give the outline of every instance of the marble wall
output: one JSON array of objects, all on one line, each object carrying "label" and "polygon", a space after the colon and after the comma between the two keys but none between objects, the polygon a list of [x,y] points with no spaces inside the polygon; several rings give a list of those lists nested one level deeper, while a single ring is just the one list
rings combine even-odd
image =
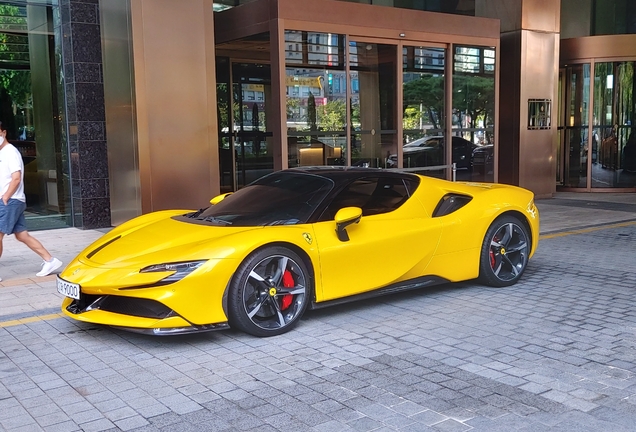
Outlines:
[{"label": "marble wall", "polygon": [[60,4],[63,66],[67,107],[68,138],[71,166],[70,174],[72,189],[71,199],[74,212],[74,227],[89,229],[111,227],[111,221],[108,164],[105,119],[105,111],[100,24],[98,0],[62,0]]}]

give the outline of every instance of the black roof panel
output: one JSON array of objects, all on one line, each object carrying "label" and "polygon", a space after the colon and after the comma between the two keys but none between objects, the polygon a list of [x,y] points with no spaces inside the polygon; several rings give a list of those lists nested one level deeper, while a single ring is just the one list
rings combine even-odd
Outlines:
[{"label": "black roof panel", "polygon": [[350,167],[338,166],[310,166],[306,167],[291,168],[285,171],[299,173],[304,173],[321,176],[332,180],[335,184],[347,183],[352,180],[370,176],[376,177],[411,178],[412,180],[419,181],[418,175],[396,171],[377,168]]}]

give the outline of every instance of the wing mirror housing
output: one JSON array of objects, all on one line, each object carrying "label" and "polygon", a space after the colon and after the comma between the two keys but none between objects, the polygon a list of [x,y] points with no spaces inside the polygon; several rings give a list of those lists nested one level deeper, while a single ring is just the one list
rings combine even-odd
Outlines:
[{"label": "wing mirror housing", "polygon": [[232,192],[228,192],[230,193],[221,194],[216,196],[210,200],[210,204],[212,205],[216,205],[228,196],[232,194]]},{"label": "wing mirror housing", "polygon": [[340,241],[345,242],[349,241],[349,236],[346,229],[349,225],[355,224],[359,222],[362,216],[362,209],[358,207],[346,207],[341,209],[337,212],[335,216],[336,228],[336,233]]}]

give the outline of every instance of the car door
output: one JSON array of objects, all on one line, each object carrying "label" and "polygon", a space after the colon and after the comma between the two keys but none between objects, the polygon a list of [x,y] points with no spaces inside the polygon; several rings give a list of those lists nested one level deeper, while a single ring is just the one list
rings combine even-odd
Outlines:
[{"label": "car door", "polygon": [[[409,186],[402,178],[387,178],[372,177],[357,180],[338,194],[323,214],[322,220],[313,226],[319,254],[322,286],[316,290],[317,301],[329,300],[361,293],[386,286],[396,282],[421,276],[436,248],[440,237],[441,227],[437,219],[430,218],[418,200],[410,196]],[[335,215],[338,210],[345,207],[361,207],[363,212],[360,222],[347,227],[349,241],[341,241],[336,234]]]}]

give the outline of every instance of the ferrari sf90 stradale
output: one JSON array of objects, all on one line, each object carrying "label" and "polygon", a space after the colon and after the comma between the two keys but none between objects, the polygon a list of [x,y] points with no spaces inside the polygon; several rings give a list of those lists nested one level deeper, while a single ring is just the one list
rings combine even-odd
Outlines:
[{"label": "ferrari sf90 stradale", "polygon": [[61,307],[65,314],[77,320],[161,335],[211,330],[230,326],[257,336],[278,335],[293,328],[306,310],[348,301],[438,284],[479,278],[483,283],[500,288],[518,282],[538,244],[539,217],[531,191],[508,185],[451,182],[413,174],[380,169],[316,167],[277,171],[234,193],[217,196],[206,209],[161,211],[144,215],[118,226],[81,252],[57,278],[58,291],[66,296]]}]

